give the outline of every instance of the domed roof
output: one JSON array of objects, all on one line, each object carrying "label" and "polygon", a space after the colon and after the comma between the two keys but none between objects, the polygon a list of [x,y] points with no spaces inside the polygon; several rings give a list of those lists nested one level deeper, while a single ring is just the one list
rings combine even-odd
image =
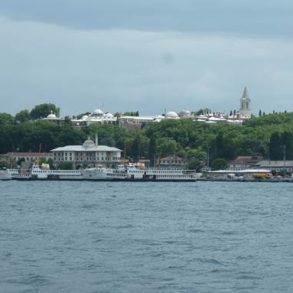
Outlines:
[{"label": "domed roof", "polygon": [[83,143],[83,147],[86,148],[90,148],[95,146],[95,143],[89,138]]},{"label": "domed roof", "polygon": [[170,111],[166,113],[166,118],[178,118],[178,114],[177,113],[173,111]]},{"label": "domed roof", "polygon": [[105,116],[107,118],[113,118],[115,116],[111,113],[106,113]]},{"label": "domed roof", "polygon": [[96,115],[103,115],[104,113],[101,109],[97,109],[91,114]]},{"label": "domed roof", "polygon": [[54,114],[51,110],[51,112],[47,117],[47,119],[56,119],[57,118],[55,114],[55,112]]},{"label": "domed roof", "polygon": [[83,115],[81,119],[83,120],[87,120],[88,119],[88,115]]}]

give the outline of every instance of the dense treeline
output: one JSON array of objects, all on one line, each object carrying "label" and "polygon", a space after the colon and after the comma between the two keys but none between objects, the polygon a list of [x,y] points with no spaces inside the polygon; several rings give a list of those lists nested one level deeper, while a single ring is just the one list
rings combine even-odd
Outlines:
[{"label": "dense treeline", "polygon": [[[25,113],[21,112],[27,119],[20,119],[18,114],[14,117],[5,113],[0,113],[0,153],[6,153],[12,151],[48,151],[59,146],[81,144],[89,136],[93,138],[97,132],[100,144],[115,146],[122,150],[125,157],[135,161],[141,158],[150,159],[154,165],[159,158],[170,155],[177,155],[187,159],[191,168],[200,168],[209,161],[211,165],[220,163],[225,164],[226,161],[231,160],[240,155],[258,155],[275,160],[288,159],[293,159],[293,113],[271,114],[259,117],[255,117],[247,121],[241,126],[236,126],[224,124],[220,125],[212,125],[187,119],[175,120],[165,120],[159,123],[152,123],[141,129],[125,129],[115,125],[94,125],[77,128],[71,125],[68,119],[61,126],[49,121],[35,120],[29,114],[33,111]],[[35,106],[36,110],[44,110],[42,116],[51,111],[48,107],[41,107]],[[40,117],[40,113],[36,114],[34,110],[34,117]]]}]

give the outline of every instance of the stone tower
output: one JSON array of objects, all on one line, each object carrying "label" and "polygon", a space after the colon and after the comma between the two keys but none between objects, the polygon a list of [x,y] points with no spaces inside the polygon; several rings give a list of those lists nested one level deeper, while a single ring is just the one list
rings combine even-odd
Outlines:
[{"label": "stone tower", "polygon": [[250,99],[248,95],[247,87],[245,87],[243,93],[243,94],[240,100],[240,117],[243,118],[251,118],[250,101]]}]

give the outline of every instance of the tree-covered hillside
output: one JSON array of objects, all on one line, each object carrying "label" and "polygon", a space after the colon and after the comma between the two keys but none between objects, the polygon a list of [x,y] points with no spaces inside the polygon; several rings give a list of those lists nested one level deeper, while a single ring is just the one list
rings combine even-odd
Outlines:
[{"label": "tree-covered hillside", "polygon": [[[247,121],[241,126],[237,126],[225,124],[208,124],[187,119],[173,120],[164,120],[159,123],[155,122],[147,125],[142,129],[125,129],[115,125],[95,125],[80,127],[74,127],[67,119],[60,126],[50,121],[35,120],[26,112],[21,111],[24,117],[20,119],[20,115],[12,116],[6,113],[0,113],[0,153],[6,153],[12,151],[48,151],[59,146],[80,144],[89,136],[93,138],[97,132],[99,139],[99,143],[120,148],[125,157],[135,161],[140,158],[149,159],[154,164],[159,158],[170,155],[177,155],[187,159],[195,168],[207,164],[207,157],[212,162],[220,159],[231,160],[240,155],[259,155],[276,160],[283,159],[285,149],[286,159],[293,159],[293,113],[271,114],[259,117],[255,117]],[[42,111],[43,115],[49,111],[48,107],[35,107]],[[53,105],[55,110],[59,109]]]}]

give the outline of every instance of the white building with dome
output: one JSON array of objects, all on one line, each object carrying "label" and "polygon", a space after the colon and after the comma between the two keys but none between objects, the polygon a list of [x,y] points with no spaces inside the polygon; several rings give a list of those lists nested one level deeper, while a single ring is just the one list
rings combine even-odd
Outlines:
[{"label": "white building with dome", "polygon": [[100,109],[95,109],[91,114],[82,116],[81,119],[72,119],[71,122],[77,125],[84,125],[82,124],[88,125],[96,123],[103,124],[115,124],[117,121],[117,117],[116,117],[111,113],[105,113]]},{"label": "white building with dome", "polygon": [[165,116],[166,119],[180,119],[179,115],[174,111],[170,111],[166,113]]},{"label": "white building with dome", "polygon": [[53,159],[54,163],[72,162],[75,167],[79,165],[82,166],[93,166],[99,164],[106,165],[111,165],[119,163],[121,159],[121,155],[122,151],[118,148],[101,145],[98,145],[97,138],[95,143],[92,139],[88,139],[81,145],[70,145],[53,149],[50,151],[53,155]]},{"label": "white building with dome", "polygon": [[147,124],[156,122],[157,123],[162,121],[166,119],[180,119],[179,115],[175,112],[174,111],[170,111],[165,114],[166,115],[145,116],[122,116],[118,118],[119,124],[121,127],[130,128],[142,128],[143,126]]},{"label": "white building with dome", "polygon": [[57,122],[57,123],[63,120],[62,118],[56,116],[56,115],[52,110],[51,112],[48,116],[47,114],[47,117],[40,119],[43,120]]}]

